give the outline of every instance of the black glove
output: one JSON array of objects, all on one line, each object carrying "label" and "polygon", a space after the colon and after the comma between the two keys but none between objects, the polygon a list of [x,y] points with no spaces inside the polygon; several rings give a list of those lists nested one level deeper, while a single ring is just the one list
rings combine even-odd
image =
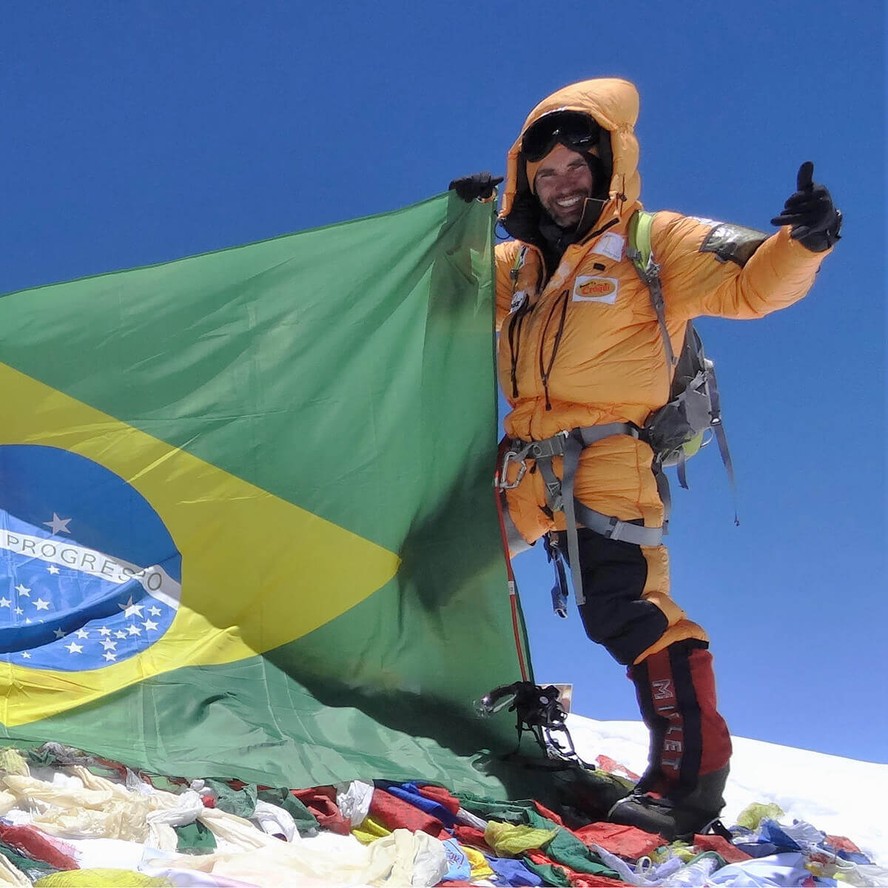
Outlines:
[{"label": "black glove", "polygon": [[493,177],[490,172],[481,172],[469,176],[453,180],[448,186],[449,190],[455,190],[460,198],[468,203],[476,199],[484,199],[492,197],[495,187],[503,181],[503,177]]},{"label": "black glove", "polygon": [[834,206],[830,193],[825,186],[813,182],[813,163],[807,160],[799,168],[797,180],[797,191],[786,200],[783,212],[771,220],[772,224],[780,226],[791,225],[791,237],[813,252],[822,252],[830,248],[840,237],[842,215]]}]

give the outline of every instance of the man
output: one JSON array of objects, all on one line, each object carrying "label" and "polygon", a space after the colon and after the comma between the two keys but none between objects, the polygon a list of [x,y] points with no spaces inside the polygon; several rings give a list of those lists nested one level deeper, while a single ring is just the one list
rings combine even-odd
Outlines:
[{"label": "man", "polygon": [[[647,286],[626,254],[630,220],[641,205],[635,125],[639,99],[634,85],[619,79],[595,79],[567,86],[541,102],[530,114],[509,153],[500,223],[514,239],[496,247],[496,288],[499,379],[511,410],[503,423],[513,452],[523,456],[507,463],[503,483],[514,552],[545,537],[547,544],[568,555],[585,632],[628,669],[651,740],[649,764],[634,793],[614,806],[608,818],[673,838],[704,829],[721,811],[731,749],[729,732],[716,707],[715,684],[707,635],[670,597],[667,549],[660,543],[664,511],[652,462],[653,450],[635,431],[669,399],[670,374],[665,337],[679,355],[688,321],[701,315],[754,319],[796,302],[809,291],[822,260],[838,239],[841,219],[826,188],[812,183],[812,163],[799,170],[798,188],[772,223],[781,226],[772,236],[746,228],[664,212],[655,214],[650,238],[665,301],[665,331],[661,329]],[[582,429],[582,448],[572,478],[573,497],[563,496],[563,461],[557,446],[546,460],[545,449],[564,440],[563,432]],[[463,200],[491,199],[500,180],[483,173],[450,183]],[[567,506],[577,527],[571,540],[563,501],[575,499],[577,512]],[[526,453],[531,442],[540,442],[536,464]]]}]

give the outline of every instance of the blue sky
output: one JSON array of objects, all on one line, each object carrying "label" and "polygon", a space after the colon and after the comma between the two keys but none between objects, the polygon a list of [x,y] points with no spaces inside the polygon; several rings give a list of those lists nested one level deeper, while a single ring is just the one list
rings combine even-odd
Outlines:
[{"label": "blue sky", "polygon": [[[453,177],[482,169],[503,171],[506,151],[530,107],[550,92],[577,79],[622,75],[639,86],[642,199],[648,209],[670,209],[766,229],[793,189],[799,163],[809,159],[845,214],[844,236],[806,301],[754,323],[705,320],[699,325],[717,367],[739,486],[740,527],[734,527],[731,494],[714,448],[689,464],[691,492],[676,489],[671,544],[674,596],[712,635],[722,709],[736,735],[879,762],[888,762],[886,521],[885,364],[885,8],[882,0],[858,0],[841,8],[824,0],[753,0],[744,4],[625,2],[331,3],[136,0],[65,2],[8,0],[0,24],[1,291],[173,258],[393,209],[438,193]],[[577,712],[599,719],[638,719],[630,684],[607,655],[585,640],[576,613],[563,622],[549,612],[550,572],[541,551],[516,559],[538,680],[573,682]]]}]

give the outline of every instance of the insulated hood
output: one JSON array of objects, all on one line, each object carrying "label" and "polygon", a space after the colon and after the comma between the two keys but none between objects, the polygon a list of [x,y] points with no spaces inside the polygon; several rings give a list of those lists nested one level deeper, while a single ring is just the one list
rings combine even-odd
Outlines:
[{"label": "insulated hood", "polygon": [[521,153],[522,136],[534,122],[547,113],[563,110],[577,111],[589,114],[610,136],[612,160],[612,170],[606,214],[618,217],[628,210],[634,209],[640,197],[640,178],[638,172],[639,147],[634,131],[639,109],[639,95],[634,85],[624,79],[602,78],[579,82],[562,88],[539,103],[531,112],[522,126],[521,133],[508,153],[504,192],[500,220],[505,222],[517,203],[526,205],[528,200],[537,200],[530,193],[526,172],[526,163]]}]

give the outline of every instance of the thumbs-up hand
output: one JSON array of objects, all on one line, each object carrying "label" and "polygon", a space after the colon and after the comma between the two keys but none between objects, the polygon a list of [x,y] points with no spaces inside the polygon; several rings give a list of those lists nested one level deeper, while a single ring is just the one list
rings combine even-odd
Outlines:
[{"label": "thumbs-up hand", "polygon": [[772,224],[780,226],[787,225],[791,226],[791,237],[813,252],[822,252],[830,248],[838,239],[842,221],[842,215],[834,206],[830,193],[826,187],[813,181],[813,163],[807,160],[799,168],[797,179],[797,190],[786,200],[783,211],[771,220]]}]

